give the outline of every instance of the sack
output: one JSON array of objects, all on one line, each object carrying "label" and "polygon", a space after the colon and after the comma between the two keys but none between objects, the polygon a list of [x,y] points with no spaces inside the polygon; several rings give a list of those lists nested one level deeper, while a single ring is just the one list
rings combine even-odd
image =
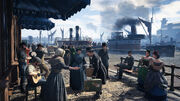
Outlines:
[{"label": "sack", "polygon": [[94,70],[94,68],[87,68],[86,71],[86,76],[88,77],[92,77]]},{"label": "sack", "polygon": [[102,80],[100,79],[93,79],[89,80],[85,80],[84,85],[84,91],[101,91],[102,89]]}]

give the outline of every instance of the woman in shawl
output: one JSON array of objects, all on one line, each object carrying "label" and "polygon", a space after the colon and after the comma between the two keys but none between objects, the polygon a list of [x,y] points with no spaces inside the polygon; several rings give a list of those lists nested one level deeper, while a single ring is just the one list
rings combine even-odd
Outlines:
[{"label": "woman in shawl", "polygon": [[159,71],[164,68],[164,63],[158,58],[160,57],[158,52],[156,51],[154,51],[153,54],[153,58],[149,65],[150,65],[150,69],[147,73],[144,83],[144,89],[146,94],[145,98],[146,96],[149,100],[156,101],[166,101],[167,96],[167,92],[166,89],[168,84],[167,81],[163,75],[164,74]]},{"label": "woman in shawl", "polygon": [[51,59],[49,60],[49,64],[50,62],[52,69],[51,67],[51,72],[48,78],[47,77],[47,81],[42,97],[43,95],[42,100],[43,101],[66,101],[67,99],[66,94],[66,90],[62,74],[61,75],[61,71],[62,69],[77,70],[80,68],[78,67],[70,67],[65,65],[63,57],[65,53],[64,49],[58,48],[55,53],[55,56]]}]

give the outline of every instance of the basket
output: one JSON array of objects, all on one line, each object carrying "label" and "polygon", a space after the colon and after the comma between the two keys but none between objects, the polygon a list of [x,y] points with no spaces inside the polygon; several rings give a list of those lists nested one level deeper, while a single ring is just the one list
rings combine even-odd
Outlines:
[{"label": "basket", "polygon": [[94,70],[94,68],[87,68],[86,71],[86,76],[88,77],[92,77]]}]

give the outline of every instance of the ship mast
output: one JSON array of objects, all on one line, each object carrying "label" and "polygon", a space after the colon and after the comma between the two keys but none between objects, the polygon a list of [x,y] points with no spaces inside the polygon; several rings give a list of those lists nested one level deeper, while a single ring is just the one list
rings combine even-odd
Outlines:
[{"label": "ship mast", "polygon": [[152,28],[153,18],[153,14],[154,12],[152,7],[152,11],[151,24],[151,30],[149,34],[150,44],[151,46],[152,42]]}]

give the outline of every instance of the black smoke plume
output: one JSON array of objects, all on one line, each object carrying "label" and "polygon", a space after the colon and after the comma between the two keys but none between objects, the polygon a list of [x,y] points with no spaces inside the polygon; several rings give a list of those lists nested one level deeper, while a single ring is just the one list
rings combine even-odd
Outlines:
[{"label": "black smoke plume", "polygon": [[128,25],[130,26],[134,26],[139,24],[141,22],[137,19],[131,18],[124,18],[120,19],[117,19],[114,25],[113,29],[116,30],[120,30],[124,27]]}]

